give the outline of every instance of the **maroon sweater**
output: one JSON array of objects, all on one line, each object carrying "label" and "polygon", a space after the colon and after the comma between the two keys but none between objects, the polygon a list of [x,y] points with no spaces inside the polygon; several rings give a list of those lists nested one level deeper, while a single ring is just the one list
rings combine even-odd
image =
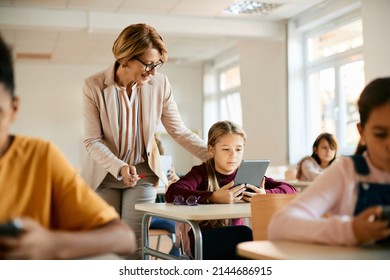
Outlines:
[{"label": "maroon sweater", "polygon": [[[205,204],[209,203],[208,199],[212,193],[211,191],[207,191],[208,185],[206,166],[204,162],[200,165],[194,166],[186,175],[181,177],[180,180],[170,185],[165,195],[166,202],[173,202],[175,195],[182,195],[185,200],[191,195],[200,196],[199,203],[201,204]],[[296,189],[291,185],[287,183],[278,181],[268,177],[265,177],[265,187],[266,193],[297,193]],[[217,179],[221,188],[223,186],[234,180],[237,170],[230,175],[226,175],[216,172]]]},{"label": "maroon sweater", "polygon": [[[180,177],[180,180],[170,185],[165,195],[166,202],[172,203],[174,199],[175,195],[182,195],[185,201],[191,195],[199,196],[199,204],[205,204],[210,203],[208,199],[212,193],[211,191],[207,191],[208,185],[206,166],[204,162],[201,165],[195,166],[184,176]],[[296,189],[291,185],[284,182],[280,182],[276,181],[271,178],[265,177],[265,187],[266,193],[297,193]],[[220,186],[221,187],[233,181],[236,176],[237,170],[230,175],[226,175],[216,172],[217,180]],[[231,226],[244,225],[244,219],[231,219]],[[190,231],[189,236],[191,244],[194,244],[192,231]],[[201,225],[202,230],[208,229],[210,227],[208,226]]]}]

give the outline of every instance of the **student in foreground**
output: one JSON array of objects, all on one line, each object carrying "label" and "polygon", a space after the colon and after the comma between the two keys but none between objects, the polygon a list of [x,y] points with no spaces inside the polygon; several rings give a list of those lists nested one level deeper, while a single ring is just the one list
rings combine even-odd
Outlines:
[{"label": "student in foreground", "polygon": [[[176,204],[189,204],[187,205],[215,203],[230,204],[244,200],[250,202],[252,195],[264,194],[269,192],[274,193],[295,193],[296,191],[294,187],[288,184],[275,181],[270,178],[266,178],[262,183],[260,188],[249,185],[246,186],[256,193],[247,192],[244,184],[235,186],[234,181],[238,168],[242,160],[246,138],[245,132],[236,124],[229,121],[221,121],[214,124],[210,129],[208,135],[208,148],[211,158],[201,165],[194,166],[190,172],[183,176],[176,182],[170,185],[166,193],[166,201]],[[200,226],[202,231],[203,243],[203,259],[239,259],[235,252],[237,243],[252,240],[252,232],[250,228],[244,225],[244,219],[236,219],[226,220],[219,220],[201,221]],[[193,233],[190,231],[188,237],[189,237],[190,251],[187,246],[186,235],[183,236],[184,242],[184,251],[189,255],[193,255],[194,249]]]},{"label": "student in foreground", "polygon": [[0,223],[6,223],[10,220],[17,218],[22,227],[21,232],[12,236],[0,232],[0,259],[74,259],[90,257],[108,253],[113,253],[127,255],[133,253],[136,249],[134,232],[120,220],[115,210],[96,194],[91,189],[77,174],[76,170],[67,162],[59,149],[49,142],[30,137],[10,134],[10,125],[15,121],[19,106],[19,99],[14,93],[14,77],[11,53],[0,36],[0,212]]},{"label": "student in foreground", "polygon": [[390,77],[373,80],[362,92],[358,101],[358,107],[360,115],[360,122],[357,126],[361,139],[357,150],[354,156],[340,158],[313,182],[311,186],[292,201],[290,205],[274,215],[268,229],[268,234],[271,240],[284,240],[321,243],[332,245],[344,245],[348,246],[383,241],[390,236],[389,220],[381,218],[384,205],[390,205]]},{"label": "student in foreground", "polygon": [[336,160],[338,146],[335,138],[332,134],[328,133],[322,133],[318,135],[312,146],[312,152],[311,156],[307,156],[300,160],[297,165],[297,174],[296,176],[299,181],[312,181],[319,175]]}]

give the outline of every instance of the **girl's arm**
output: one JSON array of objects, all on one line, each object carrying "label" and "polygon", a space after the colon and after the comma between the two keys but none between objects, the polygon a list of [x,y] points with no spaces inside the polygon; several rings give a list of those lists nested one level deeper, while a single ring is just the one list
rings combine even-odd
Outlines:
[{"label": "girl's arm", "polygon": [[313,181],[316,177],[322,173],[322,168],[321,170],[318,164],[317,164],[313,158],[308,158],[301,163],[301,166],[302,172],[307,179],[309,181]]},{"label": "girl's arm", "polygon": [[268,228],[268,235],[270,240],[286,240],[304,242],[312,242],[336,245],[354,245],[357,241],[354,235],[352,225],[355,202],[353,195],[353,191],[356,183],[353,178],[355,173],[352,161],[349,159],[345,159],[333,164],[306,189],[301,193],[287,206],[273,216]]},{"label": "girl's arm", "polygon": [[292,194],[297,193],[297,191],[294,186],[291,185],[285,182],[279,181],[277,181],[271,178],[265,176],[265,189],[266,193],[279,193]]}]

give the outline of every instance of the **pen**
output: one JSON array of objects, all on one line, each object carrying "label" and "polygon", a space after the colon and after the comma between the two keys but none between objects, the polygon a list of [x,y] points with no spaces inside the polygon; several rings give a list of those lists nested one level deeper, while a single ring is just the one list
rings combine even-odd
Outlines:
[{"label": "pen", "polygon": [[146,178],[146,175],[144,174],[131,174],[132,177],[138,176],[141,180],[142,179]]}]

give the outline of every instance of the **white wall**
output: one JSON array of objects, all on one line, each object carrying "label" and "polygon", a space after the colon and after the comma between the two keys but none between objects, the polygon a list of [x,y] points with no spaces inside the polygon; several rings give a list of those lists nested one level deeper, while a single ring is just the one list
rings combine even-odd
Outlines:
[{"label": "white wall", "polygon": [[367,82],[377,77],[390,76],[390,38],[389,33],[390,19],[389,15],[390,9],[390,0],[362,0],[362,11],[363,27],[364,45],[363,50],[365,65],[365,74]]},{"label": "white wall", "polygon": [[52,141],[60,147],[67,157],[76,168],[79,168],[82,156],[82,142],[83,132],[82,109],[82,80],[86,77],[101,69],[102,66],[66,65],[55,65],[44,63],[15,63],[15,71],[16,93],[21,99],[21,106],[18,119],[13,128],[13,132],[40,137]]},{"label": "white wall", "polygon": [[[171,84],[175,101],[177,102],[179,111],[186,126],[197,133],[202,137],[203,105],[203,76],[201,66],[187,66],[183,64],[178,65],[172,64],[170,65],[164,65],[160,71],[167,75]],[[172,157],[176,172],[183,174],[187,173],[193,165],[201,163],[198,159],[188,152],[174,141],[168,134],[163,133],[161,136],[162,145],[164,146],[165,154],[170,154]]]},{"label": "white wall", "polygon": [[247,134],[248,138],[245,153],[245,158],[265,158],[271,160],[271,165],[283,165],[288,163],[287,158],[287,145],[288,141],[287,128],[287,87],[286,64],[286,49],[285,41],[240,41],[239,47],[241,78],[241,93],[243,112],[243,127]]},{"label": "white wall", "polygon": [[[16,62],[15,67],[16,93],[21,99],[21,107],[17,121],[11,130],[16,133],[35,136],[50,140],[57,144],[74,166],[79,168],[85,155],[84,147],[82,143],[83,135],[82,90],[82,83],[83,79],[107,67],[107,65],[54,65],[46,63],[24,63]],[[172,84],[174,95],[185,123],[192,129],[201,131],[202,123],[202,75],[200,67],[190,67],[171,65],[165,65],[160,71],[167,74]],[[174,162],[179,172],[183,172],[193,165],[194,158],[175,144],[167,144],[166,151],[174,154]]]}]

